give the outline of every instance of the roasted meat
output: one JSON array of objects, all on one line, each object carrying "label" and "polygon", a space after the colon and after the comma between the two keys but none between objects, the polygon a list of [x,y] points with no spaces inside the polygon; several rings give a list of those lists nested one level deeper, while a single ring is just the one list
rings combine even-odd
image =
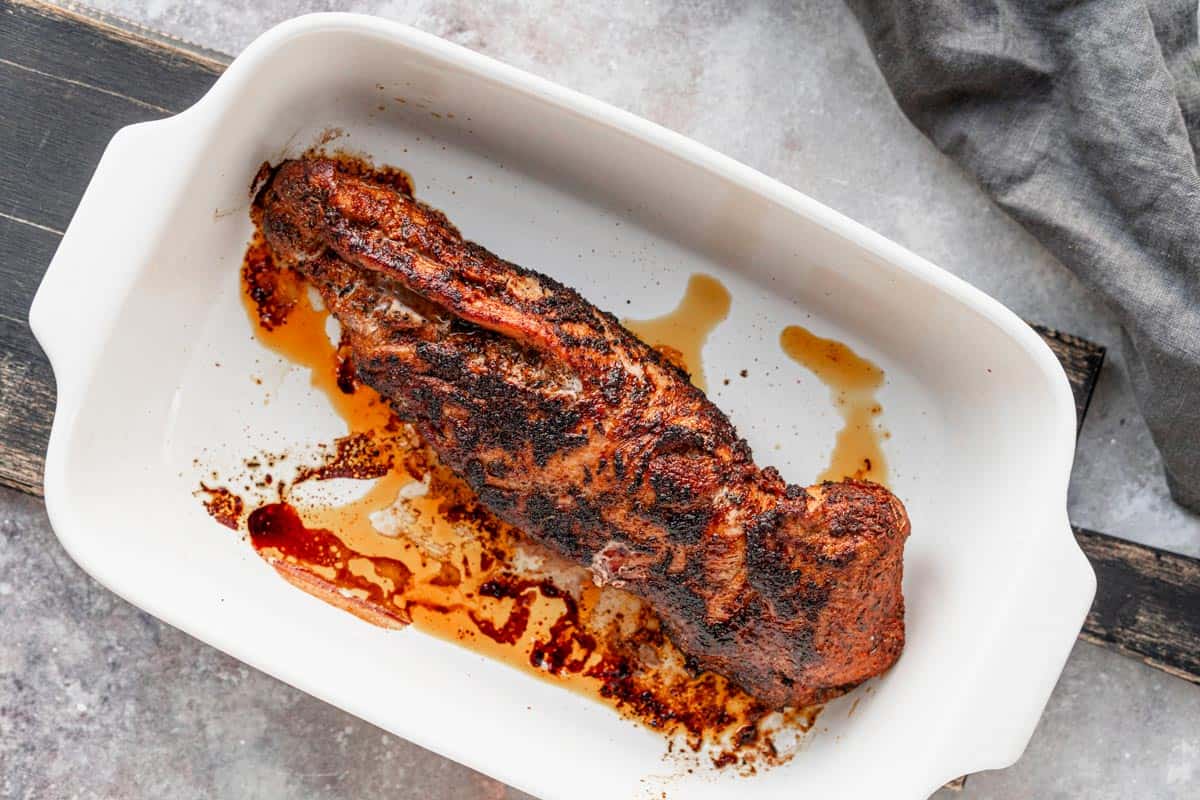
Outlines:
[{"label": "roasted meat", "polygon": [[564,555],[590,567],[597,582],[615,584],[650,601],[674,642],[695,666],[722,674],[773,707],[811,703],[877,675],[896,661],[904,644],[902,554],[910,523],[899,500],[882,486],[857,480],[803,487],[786,484],[774,468],[760,469],[727,417],[690,383],[686,374],[574,291],[545,276],[510,263],[463,239],[443,215],[390,186],[356,174],[330,159],[308,158],[282,163],[258,197],[264,234],[276,258],[310,280],[345,330],[357,375],[387,399],[494,513]]}]

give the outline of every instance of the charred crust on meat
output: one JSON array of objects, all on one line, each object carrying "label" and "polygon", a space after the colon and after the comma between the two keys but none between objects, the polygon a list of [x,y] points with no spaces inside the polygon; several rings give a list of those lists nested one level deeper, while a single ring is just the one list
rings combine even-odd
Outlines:
[{"label": "charred crust on meat", "polygon": [[443,214],[384,183],[316,157],[286,162],[272,170],[254,202],[272,257],[308,279],[343,326],[349,363],[477,494],[490,511],[538,541],[585,565],[620,572],[614,578],[650,602],[691,668],[722,673],[770,707],[811,703],[879,673],[895,662],[903,645],[902,551],[909,524],[901,503],[883,487],[864,481],[829,482],[806,488],[785,484],[777,469],[756,467],[750,448],[723,413],[689,382],[683,371],[568,287],[465,241]]},{"label": "charred crust on meat", "polygon": [[478,487],[473,487],[483,503],[495,512],[502,515],[506,515],[518,506],[515,492],[496,485],[485,484]]},{"label": "charred crust on meat", "polygon": [[625,386],[626,378],[626,373],[620,366],[615,365],[607,371],[601,384],[601,393],[606,402],[611,406],[615,406],[621,401]]},{"label": "charred crust on meat", "polygon": [[646,515],[649,520],[666,530],[671,542],[681,545],[694,545],[699,543],[710,524],[712,516],[712,511],[705,509],[690,509],[685,511],[672,511],[668,510],[664,513],[656,511],[649,511]]}]

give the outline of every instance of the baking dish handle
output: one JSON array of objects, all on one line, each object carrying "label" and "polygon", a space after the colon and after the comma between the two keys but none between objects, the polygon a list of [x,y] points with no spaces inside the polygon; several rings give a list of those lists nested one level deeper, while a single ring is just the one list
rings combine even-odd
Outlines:
[{"label": "baking dish handle", "polygon": [[[954,774],[938,775],[933,788],[960,774],[1007,767],[1016,762],[1029,743],[1072,649],[1096,593],[1096,572],[1078,544],[1066,515],[1065,506],[1043,535],[1035,538],[1045,549],[1032,562],[1031,568],[1013,584],[1011,600],[991,639],[992,646],[980,655],[980,667],[971,682],[971,695],[962,699],[959,709],[962,715],[947,737],[947,749],[954,751]],[[1023,643],[1018,653],[1007,649],[1006,644],[1017,640]]]},{"label": "baking dish handle", "polygon": [[115,321],[133,280],[151,245],[178,191],[178,171],[185,149],[179,137],[188,135],[184,126],[177,125],[178,117],[133,125],[119,130],[107,146],[35,295],[29,314],[30,327],[53,367],[58,395],[56,418],[72,411],[80,388],[84,385]]}]

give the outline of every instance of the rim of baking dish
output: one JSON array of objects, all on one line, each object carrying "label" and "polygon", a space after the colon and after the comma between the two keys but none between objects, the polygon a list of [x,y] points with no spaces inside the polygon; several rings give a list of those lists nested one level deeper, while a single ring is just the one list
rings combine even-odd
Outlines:
[{"label": "rim of baking dish", "polygon": [[[66,468],[64,452],[103,345],[117,324],[118,310],[141,266],[134,258],[103,276],[111,302],[90,309],[96,334],[85,341],[67,336],[55,316],[64,296],[81,296],[87,289],[65,273],[63,262],[77,258],[66,247],[85,210],[104,201],[93,190],[111,152],[138,147],[139,142],[167,135],[184,140],[178,152],[192,163],[228,99],[253,79],[257,66],[289,41],[316,33],[345,32],[381,39],[468,70],[479,78],[545,101],[650,145],[665,157],[683,159],[815,223],[874,254],[889,267],[908,273],[979,314],[1020,346],[1038,367],[1052,389],[1055,432],[1038,458],[1047,477],[1046,507],[1034,516],[1044,521],[1045,537],[1028,537],[1025,549],[1038,545],[1040,560],[1012,577],[1009,594],[990,622],[994,633],[964,668],[982,674],[1020,607],[1030,603],[1025,589],[1052,580],[1062,605],[1056,626],[1042,634],[1057,645],[1073,622],[1072,642],[1095,593],[1095,574],[1073,537],[1066,515],[1066,494],[1074,454],[1076,417],[1073,397],[1061,365],[1040,336],[1003,304],[956,276],[799,191],[687,137],[611,105],[403,24],[363,15],[324,12],[295,18],[272,28],[253,41],[194,105],[173,117],[122,128],[109,145],[35,297],[30,313],[30,325],[52,364],[58,384],[58,399],[46,460],[44,484],[46,506],[54,530],[73,559],[111,590],[110,571],[86,548],[86,520],[78,518],[65,492]],[[967,753],[952,738],[971,728],[967,710],[987,704],[994,712],[1005,705],[978,697],[981,680],[964,682],[977,690],[957,703],[941,722],[942,758],[935,758],[918,782],[930,792],[956,775],[1010,765],[1021,755],[1070,651],[1064,646],[1060,663],[1044,665],[1030,676],[1025,713],[981,748]],[[419,744],[518,786],[527,782],[445,742],[431,742],[405,732]],[[307,684],[299,669],[285,675],[277,665],[253,664],[323,698],[327,693]],[[152,221],[166,217],[173,203],[165,202],[142,217],[146,230],[158,231]],[[241,648],[205,630],[201,638],[224,650],[240,652]],[[131,591],[113,590],[146,609],[160,605]],[[193,627],[156,608],[153,613],[183,630]],[[356,707],[353,712],[370,720],[371,715]]]}]

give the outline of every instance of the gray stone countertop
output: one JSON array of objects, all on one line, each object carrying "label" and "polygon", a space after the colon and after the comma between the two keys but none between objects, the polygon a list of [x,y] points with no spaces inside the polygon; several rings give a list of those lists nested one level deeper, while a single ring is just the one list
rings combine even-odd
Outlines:
[{"label": "gray stone countertop", "polygon": [[[1114,317],[1076,279],[1008,218],[910,126],[898,111],[852,18],[837,2],[614,0],[514,0],[498,3],[353,0],[336,8],[395,18],[622,107],[695,138],[823,201],[989,292],[1025,317],[1112,347],[1081,436],[1068,502],[1075,524],[1200,557],[1200,520],[1170,502],[1156,451],[1134,405]],[[504,798],[521,794],[381,731],[263,675],[132,608],[84,575],[58,546],[38,500],[0,490],[0,798],[118,797],[323,798]],[[1200,688],[1082,642],[1076,646],[1027,753],[1013,768],[972,776],[962,798],[1192,798],[1200,795]],[[273,23],[332,4],[284,0],[244,4],[230,0],[95,0],[93,7],[204,46],[233,54]]]}]

